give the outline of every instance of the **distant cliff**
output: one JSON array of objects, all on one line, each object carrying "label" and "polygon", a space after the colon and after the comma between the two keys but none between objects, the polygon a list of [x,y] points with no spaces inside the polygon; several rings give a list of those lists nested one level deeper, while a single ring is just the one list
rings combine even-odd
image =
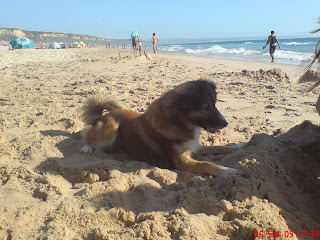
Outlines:
[{"label": "distant cliff", "polygon": [[17,37],[26,37],[31,39],[36,43],[40,43],[59,42],[70,43],[82,41],[85,43],[92,44],[105,44],[110,41],[110,40],[103,38],[96,37],[87,35],[73,34],[58,33],[50,32],[45,32],[29,31],[17,29],[7,28],[0,28],[0,41],[9,41],[14,38]]}]

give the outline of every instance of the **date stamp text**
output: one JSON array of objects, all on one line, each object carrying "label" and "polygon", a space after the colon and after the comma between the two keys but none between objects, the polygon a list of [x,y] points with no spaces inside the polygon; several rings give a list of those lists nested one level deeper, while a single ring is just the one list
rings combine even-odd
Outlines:
[{"label": "date stamp text", "polygon": [[303,230],[295,232],[290,230],[282,232],[280,231],[273,231],[269,230],[267,231],[261,230],[257,230],[255,231],[254,232],[254,236],[256,239],[263,238],[292,238],[295,236],[299,238],[305,238],[316,239],[320,239],[320,235],[319,230],[314,230],[306,231],[308,230]]}]

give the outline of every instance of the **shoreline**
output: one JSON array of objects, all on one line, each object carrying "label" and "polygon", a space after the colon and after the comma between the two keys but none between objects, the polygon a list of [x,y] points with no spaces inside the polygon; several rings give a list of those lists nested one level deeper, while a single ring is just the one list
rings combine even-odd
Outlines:
[{"label": "shoreline", "polygon": [[[274,68],[278,68],[287,73],[292,80],[292,83],[296,83],[301,75],[302,74],[298,74],[303,71],[307,66],[284,63],[273,62],[275,63],[253,60],[244,60],[236,59],[222,58],[214,57],[200,56],[183,54],[158,52],[158,53],[152,55],[155,59],[158,54],[160,58],[164,58],[167,56],[172,56],[168,58],[177,60],[180,59],[187,60],[190,56],[190,59],[200,59],[206,62],[212,62],[212,64],[226,64],[226,71],[241,71],[244,69],[248,69],[252,71],[256,71],[260,69],[265,69],[269,70]],[[313,66],[311,69],[316,69],[318,68]],[[163,57],[160,56],[163,55]]]},{"label": "shoreline", "polygon": [[[173,53],[172,54],[181,55],[192,56],[209,58],[220,59],[232,60],[239,61],[256,62],[271,63],[271,61],[272,60],[268,61],[265,59],[260,59],[262,60],[250,58],[232,57],[224,56],[226,57],[220,56],[208,56],[193,54],[183,53],[171,52]],[[280,64],[290,65],[299,66],[306,66],[310,63],[306,61],[305,62],[285,61],[278,60],[278,63],[276,58],[275,57],[275,63]],[[158,52],[161,53],[165,54],[168,52]],[[167,53],[170,54],[171,54],[171,53]],[[271,59],[271,57],[269,58]],[[316,64],[317,66],[317,63]]]}]

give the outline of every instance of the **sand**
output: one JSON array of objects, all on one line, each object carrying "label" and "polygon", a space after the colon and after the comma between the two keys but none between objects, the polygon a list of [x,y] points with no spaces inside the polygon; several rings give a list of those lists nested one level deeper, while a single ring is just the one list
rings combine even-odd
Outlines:
[{"label": "sand", "polygon": [[[315,103],[319,93],[319,88],[306,95],[302,95],[311,83],[297,83],[298,73],[303,69],[299,66],[162,54],[150,54],[150,60],[143,56],[134,59],[132,51],[113,49],[16,50],[9,51],[4,46],[0,50],[0,207],[0,239],[222,239],[255,239],[256,231],[264,234],[263,239],[270,239],[268,233],[278,232],[284,236],[276,239],[300,239],[304,231],[319,230],[320,186],[320,129],[318,125],[320,118],[315,111]],[[135,111],[144,112],[150,103],[166,91],[183,82],[197,79],[202,75],[207,75],[218,85],[218,107],[230,124],[217,135],[203,132],[201,142],[206,145],[224,145],[250,142],[249,146],[230,155],[206,155],[202,159],[240,169],[245,176],[231,176],[224,179],[202,174],[156,168],[146,163],[134,161],[124,153],[107,154],[99,150],[92,155],[80,154],[82,144],[80,133],[84,126],[80,118],[80,109],[87,97],[99,93],[114,97]],[[296,235],[289,235],[292,230]]]}]

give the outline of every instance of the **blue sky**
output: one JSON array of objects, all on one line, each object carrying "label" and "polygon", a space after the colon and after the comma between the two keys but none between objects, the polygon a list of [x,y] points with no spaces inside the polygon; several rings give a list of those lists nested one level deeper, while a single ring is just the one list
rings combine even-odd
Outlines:
[{"label": "blue sky", "polygon": [[138,30],[141,38],[145,40],[150,39],[153,32],[157,33],[159,39],[212,38],[243,38],[256,39],[262,37],[267,37],[271,30],[275,30],[277,36],[287,36],[304,37],[313,36],[317,38],[317,34],[311,36],[309,32],[320,27],[317,21],[320,16],[320,0],[275,0],[271,1],[251,0],[236,0],[186,1],[162,0],[154,1],[150,0],[134,1],[121,0],[105,1],[88,0],[68,1],[46,1],[30,0],[27,2],[18,4],[12,1],[5,1],[1,2],[0,19],[0,27],[15,28],[26,30],[85,34],[113,39],[128,39],[132,30]]}]

